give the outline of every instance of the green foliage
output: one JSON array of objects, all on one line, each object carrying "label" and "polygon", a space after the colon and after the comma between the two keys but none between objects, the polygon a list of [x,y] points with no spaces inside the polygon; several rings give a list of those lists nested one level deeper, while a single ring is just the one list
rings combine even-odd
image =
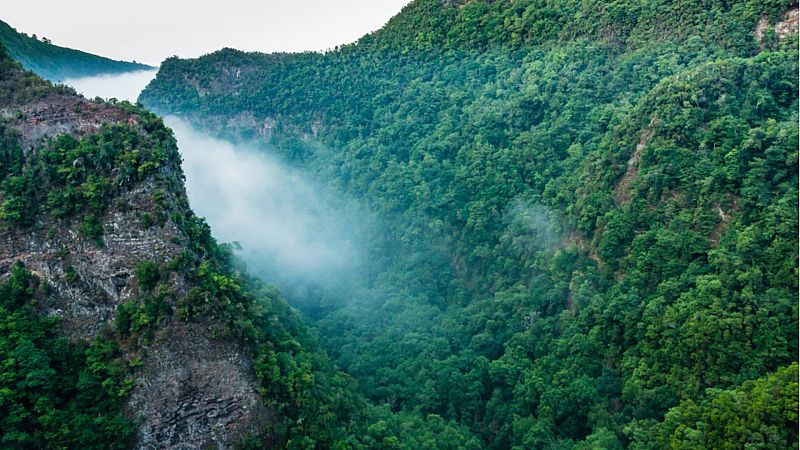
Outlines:
[{"label": "green foliage", "polygon": [[[208,224],[191,213],[182,222],[184,232],[190,237],[189,250],[168,263],[167,268],[186,277],[192,286],[187,295],[177,299],[176,316],[179,320],[206,323],[212,327],[213,338],[239,341],[252,354],[254,371],[266,403],[278,413],[270,421],[263,434],[273,448],[349,448],[340,446],[361,420],[357,420],[366,407],[362,398],[357,395],[349,377],[334,369],[298,313],[281,298],[273,287],[243,273],[230,245],[218,245],[211,235]],[[137,332],[137,323],[151,323],[153,315],[146,312],[146,302],[141,305],[122,305],[117,318],[118,327]],[[244,448],[260,447],[259,441],[254,438],[242,444]]]},{"label": "green foliage", "polygon": [[135,270],[136,278],[140,291],[140,298],[121,304],[117,308],[114,324],[118,338],[124,339],[134,338],[133,342],[137,344],[145,343],[151,340],[157,330],[169,322],[174,316],[174,305],[176,301],[176,294],[163,285],[159,285],[163,271],[157,264],[151,261],[141,261],[136,266]]},{"label": "green foliage", "polygon": [[745,382],[737,388],[728,390],[710,389],[699,404],[690,399],[669,410],[665,416],[664,422],[650,427],[634,424],[625,432],[635,437],[630,448],[648,448],[654,444],[661,448],[684,449],[728,449],[749,448],[780,449],[796,447],[798,422],[797,402],[798,384],[798,364],[793,364],[765,377]]},{"label": "green foliage", "polygon": [[18,32],[5,22],[0,21],[0,45],[4,46],[11,57],[20,62],[26,69],[31,70],[43,77],[53,81],[60,81],[70,78],[75,78],[106,74],[120,73],[140,70],[153,69],[146,65],[121,61],[117,61],[80,51],[53,45],[49,42],[28,36],[23,33]]},{"label": "green foliage", "polygon": [[142,291],[151,291],[154,289],[160,278],[158,265],[151,261],[142,261],[136,265],[136,274],[138,285]]},{"label": "green foliage", "polygon": [[[75,93],[72,89],[65,86],[59,86],[55,87],[50,83],[42,79],[30,71],[23,71],[21,65],[9,57],[6,48],[0,43],[0,102],[5,105],[14,105],[41,98],[53,92],[68,92]],[[4,146],[11,146],[16,145],[13,139],[9,142],[9,130],[4,129],[2,133]],[[5,176],[6,172],[1,174]]]},{"label": "green foliage", "polygon": [[165,324],[168,319],[172,317],[172,308],[171,306],[172,294],[163,292],[155,295],[146,295],[139,301],[132,301],[119,305],[117,309],[114,323],[117,334],[120,338],[126,339],[132,336],[144,338],[145,341],[151,339],[155,330],[160,326]]},{"label": "green foliage", "polygon": [[72,266],[69,266],[65,268],[64,280],[68,283],[74,283],[78,281],[79,279],[79,275],[76,269]]},{"label": "green foliage", "polygon": [[[170,192],[157,188],[149,194],[158,210],[141,215],[145,228],[169,219],[180,227],[187,250],[161,268],[149,261],[136,266],[142,297],[117,309],[117,337],[145,341],[172,317],[206,324],[217,339],[238,340],[250,353],[262,396],[275,412],[261,437],[243,442],[244,447],[309,448],[682,448],[797,447],[797,414],[797,36],[779,42],[774,32],[758,43],[752,32],[762,15],[776,21],[790,2],[542,1],[416,1],[382,30],[334,52],[291,55],[247,54],[227,49],[193,61],[168,60],[141,99],[161,111],[182,113],[218,132],[245,139],[263,137],[233,118],[248,113],[259,123],[273,122],[270,139],[281,155],[368,206],[378,231],[366,237],[372,265],[368,282],[338,306],[324,309],[313,294],[295,301],[316,314],[321,340],[273,288],[245,274],[231,247],[215,243],[206,222],[185,210],[170,210]],[[34,315],[35,281],[18,268],[0,290],[4,323],[0,353],[5,368],[0,383],[0,418],[8,447],[122,447],[133,429],[116,414],[130,386],[113,340],[103,339],[86,348],[55,338],[51,319]],[[58,136],[35,152],[24,152],[13,124],[25,114],[10,114],[0,124],[0,219],[5,227],[34,227],[40,219],[79,220],[82,233],[101,243],[103,217],[116,193],[148,177],[159,177],[179,160],[172,136],[155,116],[129,104],[118,104],[132,119],[80,137]],[[58,91],[3,57],[0,66],[0,99],[14,106]],[[160,284],[167,269],[187,278],[189,291],[177,299]],[[158,185],[176,190],[174,177]]]},{"label": "green foliage", "polygon": [[[3,176],[0,186],[0,224],[19,228],[32,227],[42,216],[68,220],[80,216],[79,230],[88,238],[102,246],[103,215],[109,207],[111,199],[135,183],[151,176],[166,177],[157,170],[177,163],[178,159],[174,138],[157,116],[131,104],[117,104],[125,113],[135,117],[135,121],[104,124],[96,133],[87,134],[77,139],[69,135],[60,135],[45,142],[43,147],[35,152],[22,152],[11,120],[0,121],[0,135],[4,136],[4,145],[0,146],[0,172]],[[165,191],[159,193],[157,209],[165,209],[168,205]],[[18,74],[7,78],[14,81]]]},{"label": "green foliage", "polygon": [[[778,21],[791,2],[634,2],[462,1],[417,0],[380,31],[333,52],[265,55],[225,50],[194,60],[168,59],[140,99],[158,111],[184,115],[212,132],[235,139],[265,138],[232,118],[251,113],[257,123],[274,122],[269,138],[280,154],[371,210],[376,231],[363,240],[369,244],[370,280],[335,307],[324,309],[314,294],[292,300],[316,316],[322,343],[337,364],[355,379],[372,406],[352,439],[372,448],[424,448],[418,438],[430,429],[435,445],[444,445],[437,433],[460,433],[465,446],[476,436],[483,448],[622,448],[673,433],[674,415],[712,401],[720,390],[750,389],[748,381],[769,375],[797,360],[797,158],[797,36],[758,42],[753,33],[761,16]],[[308,362],[264,353],[255,366],[268,395],[294,399],[304,386],[302,375]],[[204,314],[218,307],[198,290],[188,306]],[[231,279],[205,275],[210,292],[221,292]],[[419,431],[415,437],[403,432],[403,423]],[[764,401],[774,406],[784,401],[773,395]],[[770,418],[764,417],[765,432],[772,437]],[[785,444],[797,445],[793,433]]]},{"label": "green foliage", "polygon": [[744,51],[753,49],[751,35],[756,23],[764,15],[774,20],[794,3],[790,0],[772,1],[758,0],[736,1],[713,0],[704,2],[655,0],[618,0],[613,2],[565,0],[494,1],[490,0],[418,0],[410,3],[402,13],[395,17],[382,29],[361,39],[357,45],[385,48],[402,48],[406,51],[460,48],[483,49],[496,46],[514,47],[546,45],[578,37],[605,41],[614,46],[638,46],[656,39],[684,39],[696,36],[706,36],[728,48]]},{"label": "green foliage", "polygon": [[58,321],[53,317],[41,317],[33,309],[41,284],[18,262],[8,279],[0,285],[0,428],[2,432],[0,444],[4,448],[16,449],[29,448],[58,449],[66,448],[113,449],[128,448],[135,434],[135,426],[121,415],[122,404],[132,385],[126,377],[127,369],[115,341],[100,336],[93,343],[72,343],[57,335]]}]

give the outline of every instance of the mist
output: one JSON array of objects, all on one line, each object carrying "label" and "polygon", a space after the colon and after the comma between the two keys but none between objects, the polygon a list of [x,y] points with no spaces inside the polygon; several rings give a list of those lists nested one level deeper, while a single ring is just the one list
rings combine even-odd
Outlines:
[{"label": "mist", "polygon": [[[341,196],[322,187],[297,168],[293,168],[260,149],[212,137],[195,129],[180,117],[167,116],[164,122],[174,131],[182,157],[188,197],[194,212],[207,220],[216,239],[221,242],[238,242],[242,248],[240,255],[247,265],[250,273],[278,286],[290,299],[303,303],[297,306],[315,307],[340,299],[355,286],[362,285],[364,258],[361,244],[365,231],[364,216],[356,206],[348,205]],[[156,71],[142,71],[127,74],[70,79],[63,82],[87,97],[113,98],[135,102],[140,92],[155,75]]]},{"label": "mist", "polygon": [[509,227],[507,234],[515,242],[516,247],[530,251],[547,250],[552,251],[559,247],[562,241],[562,228],[561,221],[556,214],[543,205],[530,200],[517,197],[512,200],[508,207],[505,220]]},{"label": "mist", "polygon": [[359,242],[363,232],[363,216],[355,206],[345,204],[340,196],[314,183],[298,169],[292,168],[261,150],[215,138],[196,130],[184,120],[169,115],[164,121],[174,132],[182,154],[188,196],[193,210],[208,221],[216,239],[227,242],[239,242],[243,248],[242,255],[252,272],[296,294],[298,289],[319,288],[339,292],[355,283],[360,276],[363,256]]},{"label": "mist", "polygon": [[135,103],[139,94],[150,81],[155,77],[157,70],[145,70],[113,75],[102,75],[91,77],[65,79],[62,83],[74,88],[79,93],[88,98],[100,97],[106,99],[115,98],[118,100],[125,100]]}]

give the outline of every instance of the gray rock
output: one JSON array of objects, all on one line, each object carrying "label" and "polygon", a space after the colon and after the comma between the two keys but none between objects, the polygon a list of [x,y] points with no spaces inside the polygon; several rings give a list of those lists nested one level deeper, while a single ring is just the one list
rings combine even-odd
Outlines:
[{"label": "gray rock", "polygon": [[[84,237],[78,230],[81,217],[68,221],[44,219],[30,230],[18,230],[0,223],[0,279],[6,278],[14,262],[20,261],[49,286],[45,297],[37,306],[41,313],[61,316],[61,332],[73,340],[92,340],[104,327],[112,325],[118,305],[141,297],[135,275],[137,263],[147,260],[163,265],[181,252],[189,238],[169,219],[162,225],[142,226],[142,215],[158,210],[151,197],[156,188],[168,193],[166,202],[173,211],[185,215],[188,203],[184,188],[172,193],[170,179],[183,179],[177,162],[159,173],[119,194],[103,217],[104,245],[100,246]],[[139,349],[123,348],[128,360],[145,353],[144,366],[136,372],[135,387],[127,403],[126,412],[133,420],[141,420],[137,445],[141,449],[177,449],[230,448],[247,433],[256,433],[272,414],[261,402],[251,368],[251,361],[233,341],[211,341],[209,330],[199,325],[182,324],[170,317],[159,329],[149,346]],[[89,134],[106,121],[125,121],[136,124],[136,117],[109,105],[88,102],[76,96],[63,95],[15,108],[0,108],[0,117],[19,118],[15,124],[28,151],[35,151],[42,139],[57,133]],[[162,282],[179,297],[188,291],[188,281],[182,276],[176,275]]]}]

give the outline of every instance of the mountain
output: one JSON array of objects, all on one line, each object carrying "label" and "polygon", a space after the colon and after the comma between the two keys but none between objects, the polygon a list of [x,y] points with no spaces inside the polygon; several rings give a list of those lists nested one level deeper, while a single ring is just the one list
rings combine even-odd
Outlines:
[{"label": "mountain", "polygon": [[328,448],[347,437],[349,427],[364,411],[348,377],[334,369],[298,313],[270,286],[247,275],[230,246],[215,243],[208,226],[189,209],[176,140],[160,118],[136,105],[87,100],[65,86],[54,86],[10,59],[0,46],[0,431],[1,448],[169,448],[296,447],[311,438]]},{"label": "mountain", "polygon": [[314,321],[329,356],[359,383],[360,392],[387,416],[366,430],[369,448],[412,448],[404,429],[437,435],[450,422],[460,438],[448,439],[453,449],[478,440],[481,448],[784,448],[797,446],[798,262],[798,70],[797,3],[792,1],[671,1],[415,0],[380,30],[328,53],[262,54],[225,49],[194,60],[167,59],[139,100],[158,113],[180,115],[208,133],[263,146],[371,211],[378,226],[363,240],[369,244],[370,281],[333,303],[311,289],[290,299]]},{"label": "mountain", "polygon": [[23,65],[26,69],[31,70],[43,77],[55,82],[59,82],[69,78],[76,78],[106,74],[115,74],[134,71],[156,69],[150,66],[133,62],[117,61],[77,50],[61,47],[44,40],[18,32],[7,23],[0,21],[0,44],[5,46],[9,55]]}]

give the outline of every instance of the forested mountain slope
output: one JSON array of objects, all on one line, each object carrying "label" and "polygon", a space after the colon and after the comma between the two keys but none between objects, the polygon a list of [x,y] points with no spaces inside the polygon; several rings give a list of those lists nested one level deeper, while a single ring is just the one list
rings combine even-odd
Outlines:
[{"label": "forested mountain slope", "polygon": [[137,105],[86,100],[67,87],[51,85],[9,58],[0,45],[0,447],[9,449],[216,448],[305,448],[314,443],[326,448],[353,448],[343,443],[365,433],[354,431],[366,425],[367,408],[347,376],[335,370],[300,317],[271,287],[247,275],[229,246],[216,244],[207,225],[189,209],[175,138],[158,117]]},{"label": "forested mountain slope", "polygon": [[257,141],[365,205],[378,225],[370,237],[370,281],[337,302],[311,295],[292,299],[315,318],[324,346],[373,403],[398,413],[368,428],[375,448],[416,448],[403,442],[402,434],[425,416],[457,422],[486,448],[793,448],[797,447],[798,261],[798,72],[797,3],[790,1],[468,1],[416,0],[376,33],[326,54],[249,54],[228,49],[194,60],[168,59],[139,100],[156,111],[184,116],[205,129],[230,138]]},{"label": "forested mountain slope", "polygon": [[75,78],[93,76],[104,74],[116,74],[141,70],[154,69],[153,67],[132,62],[118,61],[77,50],[61,47],[39,38],[18,32],[7,23],[0,21],[0,44],[6,47],[7,51],[12,58],[21,63],[26,69],[31,70],[43,77],[55,82],[59,82],[69,78]]}]

